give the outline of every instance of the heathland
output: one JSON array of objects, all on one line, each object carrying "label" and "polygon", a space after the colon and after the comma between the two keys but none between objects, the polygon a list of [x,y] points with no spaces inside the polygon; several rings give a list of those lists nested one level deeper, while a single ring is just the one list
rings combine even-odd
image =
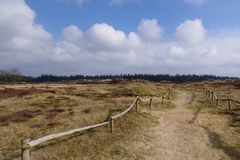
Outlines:
[{"label": "heathland", "polygon": [[[174,83],[168,82],[156,83],[140,80],[131,81],[127,80],[83,80],[79,81],[56,83],[34,83],[4,84],[0,85],[0,159],[20,159],[21,147],[21,139],[28,139],[33,140],[51,134],[58,133],[106,121],[111,116],[119,113],[131,105],[137,95],[142,99],[153,98],[152,107],[149,109],[149,102],[139,102],[139,109],[137,113],[134,109],[115,122],[115,132],[111,134],[109,126],[96,129],[53,140],[31,149],[31,159],[83,159],[158,159],[165,160],[169,159],[192,160],[223,159],[236,160],[240,159],[240,120],[239,116],[240,105],[237,103],[232,103],[231,111],[228,108],[228,102],[220,102],[219,107],[204,93],[204,88],[212,89],[217,94],[219,98],[231,98],[236,100],[240,100],[240,86],[239,82],[233,80],[217,81],[207,81],[191,83]],[[161,98],[171,88],[170,100],[169,98],[161,105]]]}]

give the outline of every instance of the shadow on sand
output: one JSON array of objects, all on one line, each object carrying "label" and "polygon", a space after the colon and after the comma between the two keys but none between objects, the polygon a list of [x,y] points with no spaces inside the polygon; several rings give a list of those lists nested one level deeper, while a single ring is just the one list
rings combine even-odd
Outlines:
[{"label": "shadow on sand", "polygon": [[[214,148],[220,149],[224,151],[230,158],[232,160],[240,160],[240,146],[232,146],[223,141],[220,136],[216,133],[212,131],[207,127],[200,126],[206,131],[206,132],[208,135],[210,141]],[[195,112],[194,113],[192,119],[187,123],[191,124],[195,123],[196,120],[201,111],[202,108],[197,108],[199,109]]]},{"label": "shadow on sand", "polygon": [[201,112],[201,108],[197,108],[199,109],[195,112],[194,113],[192,119],[187,123],[192,124],[196,121],[196,120],[200,112]]},{"label": "shadow on sand", "polygon": [[209,137],[210,141],[215,148],[223,150],[230,158],[232,160],[240,160],[240,148],[236,146],[232,146],[223,141],[220,136],[216,133],[212,131],[207,127],[201,127],[205,130]]}]

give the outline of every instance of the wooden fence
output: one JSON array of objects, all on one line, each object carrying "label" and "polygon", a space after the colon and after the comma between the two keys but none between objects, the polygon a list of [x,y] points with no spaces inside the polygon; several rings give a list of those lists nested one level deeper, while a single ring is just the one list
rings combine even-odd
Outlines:
[{"label": "wooden fence", "polygon": [[216,92],[213,91],[206,88],[203,90],[205,90],[205,94],[213,101],[216,101],[216,106],[219,107],[220,107],[220,103],[221,101],[224,102],[224,101],[228,103],[228,109],[231,110],[232,108],[232,103],[240,104],[240,101],[230,98],[219,98],[216,93]]},{"label": "wooden fence", "polygon": [[207,95],[212,101],[216,101],[216,106],[219,107],[220,107],[220,102],[227,102],[228,106],[228,109],[231,110],[232,108],[232,103],[239,104],[240,104],[240,101],[236,100],[232,98],[219,98],[216,93],[216,92],[213,91],[209,89],[205,88],[204,89],[198,88],[181,88],[183,87],[177,89],[184,90],[193,91],[204,92],[206,96]]},{"label": "wooden fence", "polygon": [[[152,106],[152,101],[155,99],[151,98],[147,99],[144,100],[138,97],[137,96],[131,106],[126,109],[122,112],[117,115],[111,116],[110,117],[107,121],[89,126],[84,127],[75,129],[68,131],[55,134],[48,135],[31,141],[28,139],[22,140],[21,143],[21,160],[29,160],[31,159],[30,154],[30,149],[45,142],[59,138],[65,136],[67,136],[81,132],[86,131],[100,127],[106,126],[106,125],[110,124],[112,134],[113,132],[114,134],[114,123],[116,120],[117,119],[123,116],[135,107],[135,110],[138,111],[139,104],[137,103],[140,101],[144,102],[145,101],[149,101],[149,108],[153,107]],[[169,91],[162,97],[161,98],[161,104],[163,104],[164,103],[164,99],[170,99],[170,94],[171,92],[169,88]]]}]

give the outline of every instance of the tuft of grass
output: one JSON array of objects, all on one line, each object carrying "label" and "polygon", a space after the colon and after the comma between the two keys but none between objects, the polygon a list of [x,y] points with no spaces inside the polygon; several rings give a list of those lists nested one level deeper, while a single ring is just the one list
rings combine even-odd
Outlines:
[{"label": "tuft of grass", "polygon": [[209,113],[216,114],[221,114],[230,115],[234,115],[235,113],[236,112],[226,109],[219,109],[215,108],[215,109],[208,110],[211,112]]},{"label": "tuft of grass", "polygon": [[[176,99],[179,92],[180,91],[172,90],[171,89],[170,99],[173,100],[171,99]],[[167,91],[167,90],[166,89],[166,91]]]},{"label": "tuft of grass", "polygon": [[203,100],[203,101],[195,105],[186,105],[186,108],[193,111],[194,112],[198,110],[200,108],[205,111],[213,114],[218,114],[223,113],[226,111],[222,112],[224,111],[220,109],[216,107],[216,106],[212,101],[208,100]]},{"label": "tuft of grass", "polygon": [[217,108],[216,103],[215,101],[212,101],[208,98],[203,93],[199,92],[195,92],[195,97],[198,102],[196,105],[192,105],[192,104],[186,106],[186,108],[195,112],[196,111],[200,108],[206,111],[207,112],[214,114],[222,114],[233,115],[234,113],[234,111],[229,110],[226,108],[223,109]]},{"label": "tuft of grass", "polygon": [[198,110],[199,106],[194,105],[190,104],[192,105],[185,105],[186,108],[194,112],[196,112]]},{"label": "tuft of grass", "polygon": [[176,108],[176,105],[170,102],[165,102],[164,104],[159,107],[162,109],[172,109]]},{"label": "tuft of grass", "polygon": [[87,114],[91,112],[91,109],[87,108],[88,109],[85,109],[84,108],[83,113]]}]

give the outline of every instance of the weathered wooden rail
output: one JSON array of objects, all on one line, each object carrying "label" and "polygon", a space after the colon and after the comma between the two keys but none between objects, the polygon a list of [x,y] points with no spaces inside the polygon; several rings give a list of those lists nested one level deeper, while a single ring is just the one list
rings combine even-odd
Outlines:
[{"label": "weathered wooden rail", "polygon": [[206,88],[203,90],[205,90],[205,94],[213,101],[216,101],[216,106],[219,107],[220,107],[220,101],[227,101],[228,103],[228,109],[231,110],[232,108],[232,103],[235,103],[240,104],[240,101],[230,98],[218,98],[217,94],[215,94],[217,93],[213,91]]},{"label": "weathered wooden rail", "polygon": [[186,90],[193,91],[204,92],[206,96],[207,95],[212,101],[216,101],[216,106],[219,107],[220,107],[220,103],[221,101],[224,102],[224,101],[226,102],[227,100],[228,104],[228,108],[230,111],[232,107],[232,103],[240,104],[240,101],[238,100],[236,100],[232,98],[219,98],[216,93],[216,92],[213,91],[209,89],[205,88],[204,89],[198,88],[178,88],[181,90]]},{"label": "weathered wooden rail", "polygon": [[[30,149],[41,144],[45,142],[59,138],[65,136],[67,136],[81,132],[86,131],[97,128],[105,126],[109,124],[110,124],[112,134],[113,132],[114,134],[114,123],[116,120],[117,119],[122,117],[123,116],[135,107],[136,111],[138,111],[139,104],[137,103],[140,101],[144,102],[149,101],[149,108],[153,107],[152,106],[152,104],[153,98],[146,99],[144,100],[138,97],[136,97],[134,101],[131,105],[131,106],[126,109],[122,112],[116,115],[112,116],[110,116],[109,120],[106,121],[101,123],[96,124],[89,126],[84,127],[75,129],[68,131],[55,134],[48,135],[31,141],[29,139],[25,139],[21,141],[21,160],[29,160],[31,159],[30,154]],[[164,99],[168,99],[170,98],[170,94],[171,92],[169,88],[169,90],[162,98],[161,96],[162,101],[162,105],[164,103]]]}]

